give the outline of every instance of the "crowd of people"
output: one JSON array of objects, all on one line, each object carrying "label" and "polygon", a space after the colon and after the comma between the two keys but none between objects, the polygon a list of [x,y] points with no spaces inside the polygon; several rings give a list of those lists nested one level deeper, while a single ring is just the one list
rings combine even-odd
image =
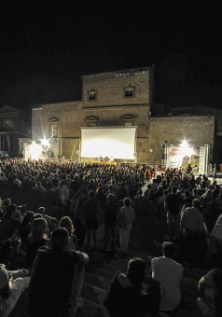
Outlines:
[{"label": "crowd of people", "polygon": [[[50,211],[40,204],[34,211],[26,210],[25,205],[17,206],[6,196],[1,203],[0,219],[0,313],[5,317],[9,315],[22,292],[28,288],[27,313],[29,317],[42,316],[61,316],[61,308],[64,316],[76,316],[81,309],[80,294],[83,282],[84,268],[89,261],[89,251],[98,250],[115,253],[120,257],[126,258],[129,245],[131,231],[137,214],[145,216],[150,214],[154,217],[158,232],[162,227],[162,233],[154,238],[153,246],[161,245],[162,256],[155,256],[151,262],[151,271],[148,279],[146,272],[144,260],[135,257],[129,261],[126,273],[116,272],[104,304],[111,316],[146,316],[149,312],[150,316],[178,316],[180,301],[180,284],[184,267],[206,266],[210,272],[199,281],[200,296],[197,303],[204,316],[221,316],[221,306],[217,296],[222,296],[221,287],[222,249],[222,189],[215,180],[210,182],[206,175],[194,175],[191,167],[177,169],[169,168],[163,173],[157,176],[149,165],[137,164],[101,164],[81,163],[67,160],[27,161],[20,159],[7,159],[0,161],[0,186],[16,189],[18,193],[29,192],[40,197],[46,197],[50,202]],[[11,261],[21,254],[25,260],[23,269],[10,270]],[[104,235],[99,241],[98,227],[104,224]],[[210,304],[206,299],[208,293],[212,294]],[[42,284],[45,284],[45,292],[40,290]],[[61,286],[64,291],[61,297]],[[53,298],[47,295],[53,293]],[[131,305],[126,306],[130,301]]]}]

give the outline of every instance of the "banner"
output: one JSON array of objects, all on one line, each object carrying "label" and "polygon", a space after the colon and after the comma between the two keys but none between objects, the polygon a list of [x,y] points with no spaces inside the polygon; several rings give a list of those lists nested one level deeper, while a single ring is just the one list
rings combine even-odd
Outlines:
[{"label": "banner", "polygon": [[205,174],[207,169],[206,170],[207,164],[207,145],[201,146],[177,146],[169,145],[167,151],[167,167],[178,168],[182,167],[184,169],[190,164],[192,168],[194,173],[196,173]]}]

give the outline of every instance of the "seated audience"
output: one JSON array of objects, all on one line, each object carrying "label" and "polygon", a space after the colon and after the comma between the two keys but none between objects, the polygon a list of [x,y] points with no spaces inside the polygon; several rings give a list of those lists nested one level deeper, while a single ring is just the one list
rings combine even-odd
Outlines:
[{"label": "seated audience", "polygon": [[132,258],[128,263],[127,270],[126,274],[117,271],[114,276],[109,290],[104,302],[104,305],[107,309],[111,317],[133,317],[137,316],[140,317],[147,316],[148,312],[152,316],[158,316],[159,307],[160,301],[160,292],[157,291],[155,295],[148,294],[143,288],[143,282],[145,274],[145,265],[144,261],[140,258]]},{"label": "seated audience", "polygon": [[218,269],[213,269],[200,279],[198,285],[199,296],[197,300],[197,304],[202,314],[202,316],[207,317],[221,317],[222,315],[222,271]]},{"label": "seated audience", "polygon": [[62,317],[76,316],[77,311],[82,307],[82,301],[79,296],[81,291],[83,281],[84,267],[89,261],[87,254],[67,250],[69,237],[68,231],[64,228],[56,228],[51,235],[52,250],[46,246],[39,249],[35,261],[28,291],[27,308],[27,313],[29,317],[41,316],[42,317],[55,317],[64,316]]},{"label": "seated audience", "polygon": [[7,206],[6,214],[3,217],[0,222],[0,241],[4,241],[8,239],[11,239],[11,241],[14,241],[17,236],[19,232],[19,228],[21,224],[21,215],[19,211],[17,210],[15,205],[13,204]]},{"label": "seated audience", "polygon": [[45,219],[41,218],[35,218],[37,219],[33,219],[31,226],[31,230],[30,234],[28,238],[28,242],[26,259],[27,265],[31,269],[32,265],[37,253],[37,251],[40,247],[45,245],[47,237],[46,233],[47,231],[47,222]]},{"label": "seated audience", "polygon": [[[77,246],[77,239],[75,235],[73,234],[75,230],[74,227],[73,223],[70,217],[66,216],[65,216],[61,218],[59,222],[59,228],[66,228],[69,234],[69,237],[68,250],[76,250]],[[51,240],[49,239],[47,239],[46,245],[51,248]]]},{"label": "seated audience", "polygon": [[218,218],[215,224],[213,229],[210,234],[210,240],[208,250],[208,258],[210,262],[211,267],[217,268],[221,268],[222,266],[222,213]]},{"label": "seated audience", "polygon": [[19,298],[25,289],[26,290],[28,288],[30,279],[29,274],[29,270],[23,269],[21,269],[14,271],[7,270],[4,264],[0,264],[0,315],[3,317],[8,317],[12,311],[16,304]]}]

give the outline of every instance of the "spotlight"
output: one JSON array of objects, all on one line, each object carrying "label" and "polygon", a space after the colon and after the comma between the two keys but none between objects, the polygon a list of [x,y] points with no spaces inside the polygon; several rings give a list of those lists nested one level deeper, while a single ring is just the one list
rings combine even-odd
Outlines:
[{"label": "spotlight", "polygon": [[44,138],[43,140],[42,138],[41,144],[44,146],[49,146],[49,140],[48,140]]}]

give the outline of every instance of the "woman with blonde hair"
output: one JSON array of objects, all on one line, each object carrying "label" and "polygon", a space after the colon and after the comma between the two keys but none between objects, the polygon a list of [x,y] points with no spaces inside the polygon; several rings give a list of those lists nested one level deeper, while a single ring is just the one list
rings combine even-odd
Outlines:
[{"label": "woman with blonde hair", "polygon": [[48,226],[47,221],[43,218],[37,218],[33,220],[31,224],[31,231],[28,237],[28,244],[27,251],[26,260],[28,267],[32,267],[33,262],[36,256],[37,252],[38,249],[46,244],[47,234],[46,234]]},{"label": "woman with blonde hair", "polygon": [[[74,235],[73,234],[75,229],[72,221],[70,217],[66,216],[65,216],[61,218],[58,225],[58,228],[63,228],[67,229],[69,235],[69,239],[67,249],[70,250],[76,250],[77,244],[77,237]],[[46,242],[46,246],[50,248],[52,248],[51,239],[47,239]]]},{"label": "woman with blonde hair", "polygon": [[77,244],[77,237],[73,234],[75,230],[74,227],[73,223],[70,217],[66,216],[65,216],[61,218],[59,222],[59,227],[66,228],[69,234],[69,237],[68,250],[76,250]]}]

